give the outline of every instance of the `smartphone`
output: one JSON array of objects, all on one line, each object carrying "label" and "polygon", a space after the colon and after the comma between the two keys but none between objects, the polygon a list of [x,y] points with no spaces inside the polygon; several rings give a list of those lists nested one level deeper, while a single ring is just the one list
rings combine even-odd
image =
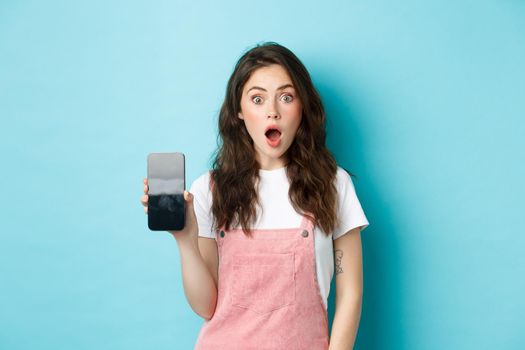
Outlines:
[{"label": "smartphone", "polygon": [[185,225],[185,201],[183,196],[185,188],[185,157],[183,153],[177,152],[171,153],[152,153],[148,155],[147,160],[148,196],[148,226],[150,230],[155,231],[182,230]]}]

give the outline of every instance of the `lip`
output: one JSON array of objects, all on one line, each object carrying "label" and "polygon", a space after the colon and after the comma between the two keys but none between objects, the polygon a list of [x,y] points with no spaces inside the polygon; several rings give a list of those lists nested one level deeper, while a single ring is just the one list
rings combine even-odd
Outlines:
[{"label": "lip", "polygon": [[267,142],[270,146],[275,148],[279,146],[281,142],[282,133],[281,128],[274,124],[266,127],[265,131],[265,135],[267,131],[271,129],[275,129],[279,131],[281,134],[279,138],[275,140],[271,140],[265,136]]},{"label": "lip", "polygon": [[281,127],[276,126],[278,125],[273,124],[268,126],[267,126],[264,133],[266,134],[267,131],[271,129],[275,129],[279,131],[282,135],[282,132],[280,128]]},{"label": "lip", "polygon": [[279,146],[281,142],[281,138],[279,138],[275,140],[271,140],[267,138],[266,139],[267,143],[272,147],[276,148],[277,147]]}]

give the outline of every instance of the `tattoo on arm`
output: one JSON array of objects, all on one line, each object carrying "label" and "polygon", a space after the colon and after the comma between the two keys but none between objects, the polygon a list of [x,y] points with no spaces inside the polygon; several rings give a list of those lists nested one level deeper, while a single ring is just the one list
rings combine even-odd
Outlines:
[{"label": "tattoo on arm", "polygon": [[343,272],[342,266],[341,263],[343,255],[343,251],[338,249],[339,250],[335,250],[335,273],[336,275]]}]

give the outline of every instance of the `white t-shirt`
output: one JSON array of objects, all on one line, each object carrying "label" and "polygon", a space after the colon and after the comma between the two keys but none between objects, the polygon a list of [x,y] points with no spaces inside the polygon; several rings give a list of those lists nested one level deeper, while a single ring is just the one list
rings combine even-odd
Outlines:
[{"label": "white t-shirt", "polygon": [[[314,230],[317,279],[319,284],[320,291],[326,308],[331,282],[334,272],[333,240],[337,239],[352,229],[361,226],[361,231],[367,227],[369,223],[363,211],[350,176],[344,169],[338,167],[336,179],[336,184],[339,200],[338,212],[340,216],[340,225],[327,237],[317,225]],[[288,197],[289,182],[286,173],[286,167],[273,170],[259,170],[260,177],[259,196],[261,207],[257,206],[257,220],[253,228],[258,229],[299,227],[303,217],[295,211]],[[212,202],[212,194],[209,185],[210,173],[206,172],[200,176],[192,183],[190,191],[194,196],[194,207],[199,229],[199,237],[216,238],[211,228],[212,224],[211,208]]]}]

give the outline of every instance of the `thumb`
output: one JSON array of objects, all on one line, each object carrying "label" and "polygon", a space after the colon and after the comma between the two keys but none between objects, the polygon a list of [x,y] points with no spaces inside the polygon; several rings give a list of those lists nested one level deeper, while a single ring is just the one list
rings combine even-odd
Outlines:
[{"label": "thumb", "polygon": [[187,191],[184,191],[184,195],[186,206],[186,211],[187,215],[192,215],[190,216],[195,217],[194,207],[193,203],[194,199],[194,195]]},{"label": "thumb", "polygon": [[193,196],[190,192],[186,191],[184,191],[184,197],[185,201],[189,204],[192,204],[193,202]]}]

